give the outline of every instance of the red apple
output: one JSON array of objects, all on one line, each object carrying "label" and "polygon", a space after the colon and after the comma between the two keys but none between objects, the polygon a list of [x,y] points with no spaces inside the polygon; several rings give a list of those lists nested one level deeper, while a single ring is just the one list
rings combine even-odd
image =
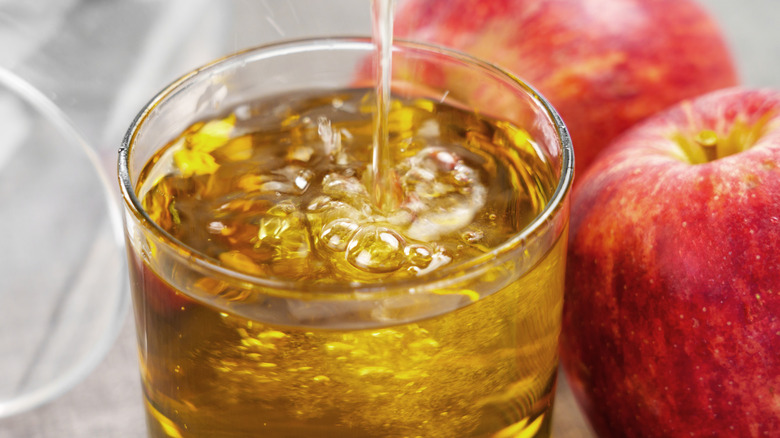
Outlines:
[{"label": "red apple", "polygon": [[780,166],[780,91],[728,89],[686,101],[641,123],[620,137],[593,163],[573,192],[561,358],[576,396],[601,437],[777,437],[780,432]]},{"label": "red apple", "polygon": [[681,100],[737,84],[735,69],[718,27],[705,10],[691,0],[406,0],[399,2],[395,23],[395,37],[435,43],[469,53],[510,70],[537,88],[561,114],[571,133],[575,149],[577,172],[585,170],[599,151],[619,134],[640,120]]}]

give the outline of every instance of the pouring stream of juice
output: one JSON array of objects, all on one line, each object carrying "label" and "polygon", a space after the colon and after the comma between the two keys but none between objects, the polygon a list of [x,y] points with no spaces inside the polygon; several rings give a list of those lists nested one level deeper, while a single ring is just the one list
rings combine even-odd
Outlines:
[{"label": "pouring stream of juice", "polygon": [[400,194],[396,187],[396,180],[393,159],[390,148],[389,139],[389,115],[391,103],[392,52],[393,30],[393,13],[395,0],[372,0],[372,28],[373,40],[376,47],[376,105],[374,121],[373,147],[370,191],[374,198],[375,205],[381,210],[387,212],[394,210],[400,202]]}]

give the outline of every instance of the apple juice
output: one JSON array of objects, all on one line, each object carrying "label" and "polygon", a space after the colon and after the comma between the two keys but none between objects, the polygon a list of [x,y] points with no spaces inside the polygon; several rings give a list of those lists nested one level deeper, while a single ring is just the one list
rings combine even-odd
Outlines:
[{"label": "apple juice", "polygon": [[[157,247],[131,241],[131,273],[140,349],[140,362],[151,437],[517,437],[548,436],[558,360],[557,351],[562,303],[565,239],[561,237],[530,271],[513,273],[506,263],[486,272],[482,282],[501,285],[492,292],[477,289],[445,290],[460,303],[434,316],[405,317],[392,307],[357,308],[349,314],[349,325],[333,307],[306,305],[306,295],[313,286],[355,286],[422,280],[444,270],[457,276],[459,265],[491,251],[525,228],[544,208],[557,183],[553,172],[524,129],[430,100],[392,100],[388,120],[394,179],[402,195],[398,209],[388,212],[376,207],[369,189],[373,132],[371,90],[347,90],[339,92],[290,94],[241,106],[218,118],[195,123],[151,157],[141,174],[136,192],[150,218],[176,240],[213,264],[246,276],[275,279],[294,286],[299,303],[283,305],[249,286],[244,289],[167,264]],[[199,297],[218,296],[229,305],[218,307]]]}]

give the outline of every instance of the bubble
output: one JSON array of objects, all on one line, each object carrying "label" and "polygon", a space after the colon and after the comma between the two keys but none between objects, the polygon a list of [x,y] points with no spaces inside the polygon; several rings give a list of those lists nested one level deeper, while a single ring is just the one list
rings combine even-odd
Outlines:
[{"label": "bubble", "polygon": [[461,238],[466,242],[470,244],[474,244],[478,243],[483,240],[484,236],[484,231],[477,229],[473,229],[471,230],[467,230],[462,233]]},{"label": "bubble", "polygon": [[407,259],[410,264],[419,268],[425,268],[431,263],[433,256],[431,249],[423,245],[415,244],[406,247],[404,251]]},{"label": "bubble", "polygon": [[324,226],[320,234],[320,242],[329,249],[336,252],[341,252],[345,251],[350,240],[355,233],[359,228],[358,224],[347,219],[337,219]]},{"label": "bubble", "polygon": [[457,184],[461,186],[467,186],[474,183],[478,179],[475,171],[469,167],[459,162],[454,168],[452,174],[452,180]]},{"label": "bubble", "polygon": [[294,192],[291,194],[302,195],[310,185],[316,174],[312,170],[291,165],[274,172],[273,173],[282,177],[287,182]]},{"label": "bubble", "polygon": [[362,228],[352,237],[347,248],[347,259],[351,265],[361,270],[373,273],[385,273],[394,271],[399,269],[405,261],[404,246],[403,238],[396,232],[384,227],[370,225]]},{"label": "bubble", "polygon": [[355,223],[365,223],[369,221],[362,212],[351,205],[345,202],[333,199],[327,196],[319,196],[310,202],[306,210],[306,216],[314,235],[318,235],[326,225],[338,219],[346,219]]},{"label": "bubble", "polygon": [[436,245],[435,244],[431,254],[431,259],[426,267],[417,269],[417,275],[420,276],[432,272],[445,266],[452,262],[453,258],[451,254],[443,247]]},{"label": "bubble", "polygon": [[310,183],[312,176],[312,172],[307,170],[308,171],[303,171],[295,178],[294,183],[297,188],[302,191],[305,191],[308,187]]},{"label": "bubble", "polygon": [[330,173],[323,178],[322,185],[322,190],[324,194],[337,199],[346,200],[353,205],[367,201],[369,196],[366,188],[355,176],[347,176],[336,173]]},{"label": "bubble", "polygon": [[258,249],[272,249],[272,261],[271,265],[274,273],[287,276],[305,274],[309,266],[308,259],[311,252],[310,236],[305,223],[306,217],[289,201],[283,201],[269,209],[260,221],[258,232],[258,240],[255,246]]}]

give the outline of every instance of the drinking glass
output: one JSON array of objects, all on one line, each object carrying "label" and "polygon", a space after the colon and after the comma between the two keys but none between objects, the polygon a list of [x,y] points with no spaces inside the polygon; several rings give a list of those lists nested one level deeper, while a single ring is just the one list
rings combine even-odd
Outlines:
[{"label": "drinking glass", "polygon": [[[334,92],[370,86],[374,81],[370,67],[374,46],[369,39],[331,38],[285,42],[246,50],[217,61],[180,78],[152,99],[130,126],[119,154],[119,178],[124,201],[124,218],[148,428],[152,437],[322,436],[355,437],[549,436],[557,372],[569,206],[568,196],[573,176],[573,154],[568,132],[554,108],[529,85],[505,71],[461,53],[410,42],[396,42],[393,51],[393,97],[441,102],[523,129],[524,149],[512,152],[532,159],[549,173],[530,174],[528,180],[541,199],[539,211],[526,227],[483,255],[417,278],[339,284],[303,283],[234,270],[176,239],[151,219],[137,195],[145,164],[163,147],[196,122],[222,118],[226,112],[288,93]],[[284,112],[284,101],[267,110]]]}]

